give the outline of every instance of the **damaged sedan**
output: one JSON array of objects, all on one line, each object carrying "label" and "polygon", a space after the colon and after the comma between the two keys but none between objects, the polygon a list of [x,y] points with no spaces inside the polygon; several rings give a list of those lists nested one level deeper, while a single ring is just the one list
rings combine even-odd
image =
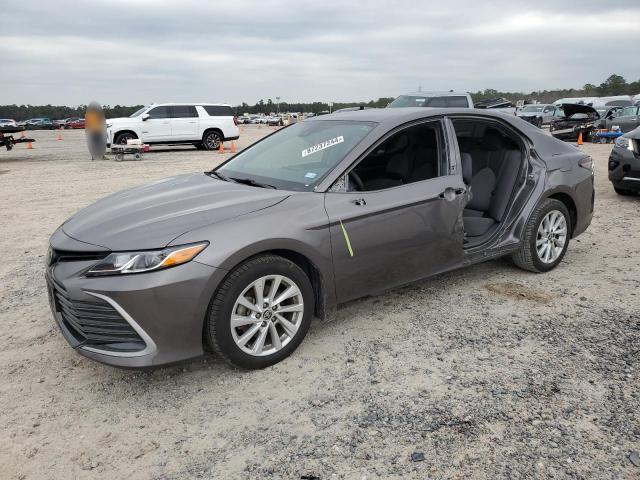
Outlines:
[{"label": "damaged sedan", "polygon": [[564,116],[552,120],[549,129],[550,133],[556,138],[566,141],[577,141],[581,133],[584,140],[589,138],[596,127],[596,122],[601,118],[596,109],[589,105],[577,104],[562,104],[560,108]]},{"label": "damaged sedan", "polygon": [[473,109],[402,108],[355,111],[317,117],[276,131],[210,171],[179,176],[115,193],[76,213],[52,234],[45,273],[52,312],[65,339],[80,355],[119,367],[153,367],[198,357],[209,348],[234,365],[245,368],[263,368],[285,359],[301,344],[313,317],[324,317],[340,304],[476,263],[507,256],[519,267],[532,272],[546,272],[560,265],[572,239],[588,229],[593,214],[594,188],[591,158],[574,147],[552,138],[518,117]]}]

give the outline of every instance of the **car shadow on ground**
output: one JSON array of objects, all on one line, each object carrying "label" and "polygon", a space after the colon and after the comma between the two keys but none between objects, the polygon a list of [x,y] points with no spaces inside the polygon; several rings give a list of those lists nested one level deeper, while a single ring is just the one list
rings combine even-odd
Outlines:
[{"label": "car shadow on ground", "polygon": [[[522,271],[506,259],[496,259],[438,275],[374,295],[345,303],[323,320],[314,318],[311,328],[315,341],[323,342],[323,336],[330,337],[332,331],[355,316],[375,311],[379,314],[390,314],[395,306],[403,304],[403,298],[408,302],[415,300],[416,295],[420,295],[423,302],[428,305],[432,296],[445,289],[469,284],[480,285],[491,282],[492,276],[497,273],[508,275],[515,271],[525,276],[534,276],[539,274]],[[180,378],[206,371],[215,378],[224,378],[244,371],[231,366],[212,352],[206,352],[204,356],[169,366],[140,370],[117,369],[109,366],[103,366],[106,376],[110,376],[109,372],[122,381],[139,381],[162,384],[166,378]],[[296,361],[296,356],[304,352],[305,342],[303,341],[298,350],[282,362]]]}]

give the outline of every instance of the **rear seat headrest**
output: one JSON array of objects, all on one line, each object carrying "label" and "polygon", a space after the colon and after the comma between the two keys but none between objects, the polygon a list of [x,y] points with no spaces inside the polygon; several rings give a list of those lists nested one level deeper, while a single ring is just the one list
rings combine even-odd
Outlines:
[{"label": "rear seat headrest", "polygon": [[504,140],[502,134],[494,128],[488,128],[485,132],[482,142],[483,147],[487,150],[494,151],[499,150],[504,147]]}]

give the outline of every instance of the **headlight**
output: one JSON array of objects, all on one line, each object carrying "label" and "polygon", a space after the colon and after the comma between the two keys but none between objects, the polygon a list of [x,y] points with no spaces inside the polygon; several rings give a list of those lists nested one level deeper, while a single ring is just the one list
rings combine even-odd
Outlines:
[{"label": "headlight", "polygon": [[632,150],[631,143],[628,138],[622,137],[623,136],[619,137],[615,140],[615,145],[619,147],[627,149]]},{"label": "headlight", "polygon": [[133,252],[122,252],[112,253],[92,267],[87,273],[87,276],[95,276],[129,274],[147,272],[171,267],[183,264],[189,262],[208,246],[208,242],[171,247],[161,250]]}]

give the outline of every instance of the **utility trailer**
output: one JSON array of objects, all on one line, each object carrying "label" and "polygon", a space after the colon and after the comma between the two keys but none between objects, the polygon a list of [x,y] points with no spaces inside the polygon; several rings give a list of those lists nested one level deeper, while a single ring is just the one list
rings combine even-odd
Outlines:
[{"label": "utility trailer", "polygon": [[31,138],[23,137],[14,138],[14,135],[7,135],[0,131],[0,148],[5,147],[7,151],[11,150],[15,144],[20,143],[26,143],[35,142],[35,140]]},{"label": "utility trailer", "polygon": [[132,155],[134,160],[142,160],[145,151],[148,151],[148,145],[146,145],[139,139],[128,139],[127,144],[121,145],[111,145],[111,152],[114,156],[116,161],[125,161],[125,155]]}]

